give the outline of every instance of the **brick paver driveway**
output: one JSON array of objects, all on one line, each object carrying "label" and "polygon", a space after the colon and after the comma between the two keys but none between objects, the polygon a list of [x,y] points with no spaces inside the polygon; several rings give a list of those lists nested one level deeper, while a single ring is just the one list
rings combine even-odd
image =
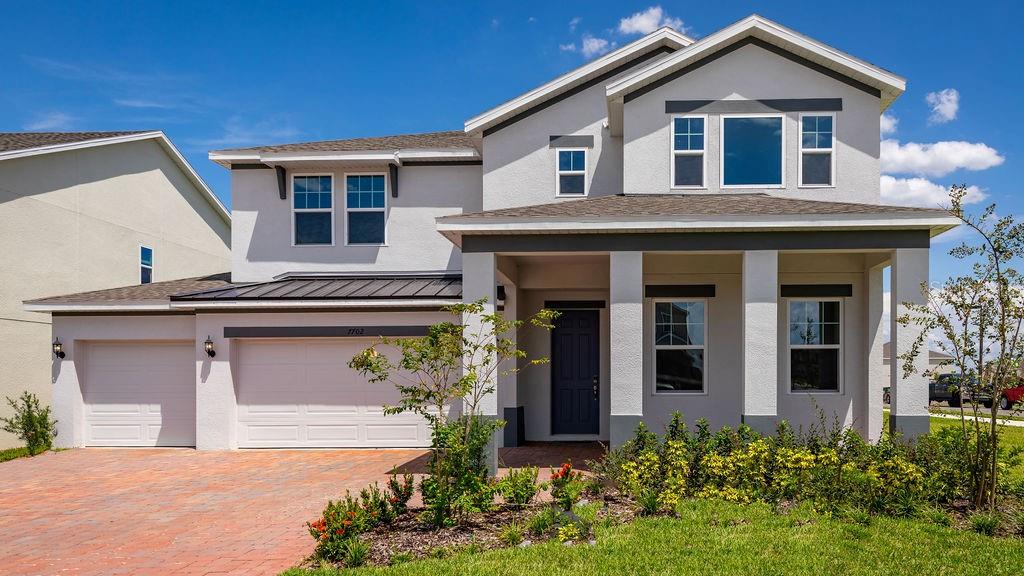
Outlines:
[{"label": "brick paver driveway", "polygon": [[303,523],[317,516],[327,499],[343,495],[346,489],[357,490],[374,481],[385,479],[388,470],[421,457],[424,451],[412,450],[268,451],[203,452],[175,449],[78,449],[0,463],[0,574],[147,574],[275,574],[301,561],[313,548]]}]

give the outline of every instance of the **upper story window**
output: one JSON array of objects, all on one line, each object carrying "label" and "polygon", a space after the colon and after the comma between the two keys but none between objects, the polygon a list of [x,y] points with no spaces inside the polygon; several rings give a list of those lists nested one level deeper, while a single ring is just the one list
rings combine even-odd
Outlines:
[{"label": "upper story window", "polygon": [[142,245],[140,248],[140,283],[143,284],[151,283],[153,275],[153,249]]},{"label": "upper story window", "polygon": [[333,236],[334,222],[332,175],[296,175],[292,177],[293,187],[293,239],[295,245],[331,245],[335,242]]},{"label": "upper story window", "polygon": [[384,174],[347,174],[346,179],[346,243],[350,245],[384,245],[386,240],[386,178]]},{"label": "upper story window", "polygon": [[841,300],[789,300],[788,326],[790,390],[794,392],[838,392],[840,388],[841,348]]},{"label": "upper story window", "polygon": [[672,188],[705,188],[705,134],[706,116],[685,116],[673,118],[672,172]]},{"label": "upper story window", "polygon": [[829,187],[834,185],[834,114],[801,114],[800,119],[801,129],[800,152],[800,186],[815,187]]},{"label": "upper story window", "polygon": [[557,149],[556,184],[556,196],[581,196],[586,195],[587,149]]},{"label": "upper story window", "polygon": [[782,114],[759,114],[757,115],[734,115],[722,116],[721,123],[722,128],[721,159],[722,186],[739,188],[762,187],[782,187],[784,183],[784,119]]},{"label": "upper story window", "polygon": [[655,351],[655,392],[705,392],[705,300],[675,300],[673,301],[656,301],[654,305],[655,327],[654,343]]}]

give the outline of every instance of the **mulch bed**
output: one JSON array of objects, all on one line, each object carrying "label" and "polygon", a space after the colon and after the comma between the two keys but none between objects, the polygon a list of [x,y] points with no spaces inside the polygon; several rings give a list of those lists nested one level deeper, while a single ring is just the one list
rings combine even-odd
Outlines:
[{"label": "mulch bed", "polygon": [[[358,537],[362,540],[371,544],[371,550],[367,559],[367,565],[389,565],[395,555],[407,555],[413,559],[444,557],[465,550],[482,551],[509,547],[498,538],[501,530],[511,522],[517,521],[525,526],[527,519],[543,509],[552,506],[551,502],[539,501],[523,507],[499,504],[491,511],[474,514],[462,525],[455,527],[435,529],[421,522],[419,518],[422,508],[412,509],[389,525],[380,525]],[[617,524],[631,521],[636,515],[635,506],[625,499],[615,495],[604,495],[595,500],[604,504],[598,515],[598,522],[606,520]],[[523,537],[532,544],[556,538],[557,526],[545,533],[539,535],[526,532]],[[308,568],[320,565],[312,561],[307,563]]]}]

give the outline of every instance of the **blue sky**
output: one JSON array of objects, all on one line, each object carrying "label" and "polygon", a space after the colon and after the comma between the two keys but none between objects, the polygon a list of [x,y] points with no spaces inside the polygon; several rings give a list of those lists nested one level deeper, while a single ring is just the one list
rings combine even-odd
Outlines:
[{"label": "blue sky", "polygon": [[[452,2],[282,3],[242,2],[66,2],[41,5],[28,2],[0,2],[5,17],[0,25],[0,131],[161,129],[167,133],[221,198],[228,204],[228,174],[205,158],[208,150],[261,144],[461,128],[464,120],[573,68],[600,53],[633,40],[652,25],[668,23],[698,38],[755,12],[908,78],[908,90],[887,113],[895,126],[883,146],[884,190],[888,201],[935,205],[946,185],[960,181],[977,187],[975,208],[994,200],[1002,213],[1024,214],[1016,179],[1024,146],[1019,135],[1021,121],[1010,114],[1022,106],[1024,57],[1015,26],[1024,14],[1019,4],[928,2],[926,10],[916,3],[859,1],[825,5],[800,2],[588,2],[501,2],[462,4]],[[953,242],[938,242],[933,259],[933,281],[955,271],[956,263],[944,254]]]}]

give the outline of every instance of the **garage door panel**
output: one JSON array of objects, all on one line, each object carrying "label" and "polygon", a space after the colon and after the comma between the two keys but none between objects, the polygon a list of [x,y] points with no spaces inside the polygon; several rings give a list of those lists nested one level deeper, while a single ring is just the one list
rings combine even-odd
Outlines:
[{"label": "garage door panel", "polygon": [[[383,406],[399,401],[398,393],[391,384],[370,382],[345,365],[357,352],[371,344],[372,340],[337,340],[241,341],[239,346],[238,435],[240,447],[415,447],[429,445],[429,439],[423,419],[415,415],[384,416]],[[299,366],[293,363],[300,358],[305,359]]]},{"label": "garage door panel", "polygon": [[105,446],[195,446],[195,369],[194,350],[192,342],[170,343],[124,343],[92,343],[87,345],[86,373],[83,385],[86,445]]}]

